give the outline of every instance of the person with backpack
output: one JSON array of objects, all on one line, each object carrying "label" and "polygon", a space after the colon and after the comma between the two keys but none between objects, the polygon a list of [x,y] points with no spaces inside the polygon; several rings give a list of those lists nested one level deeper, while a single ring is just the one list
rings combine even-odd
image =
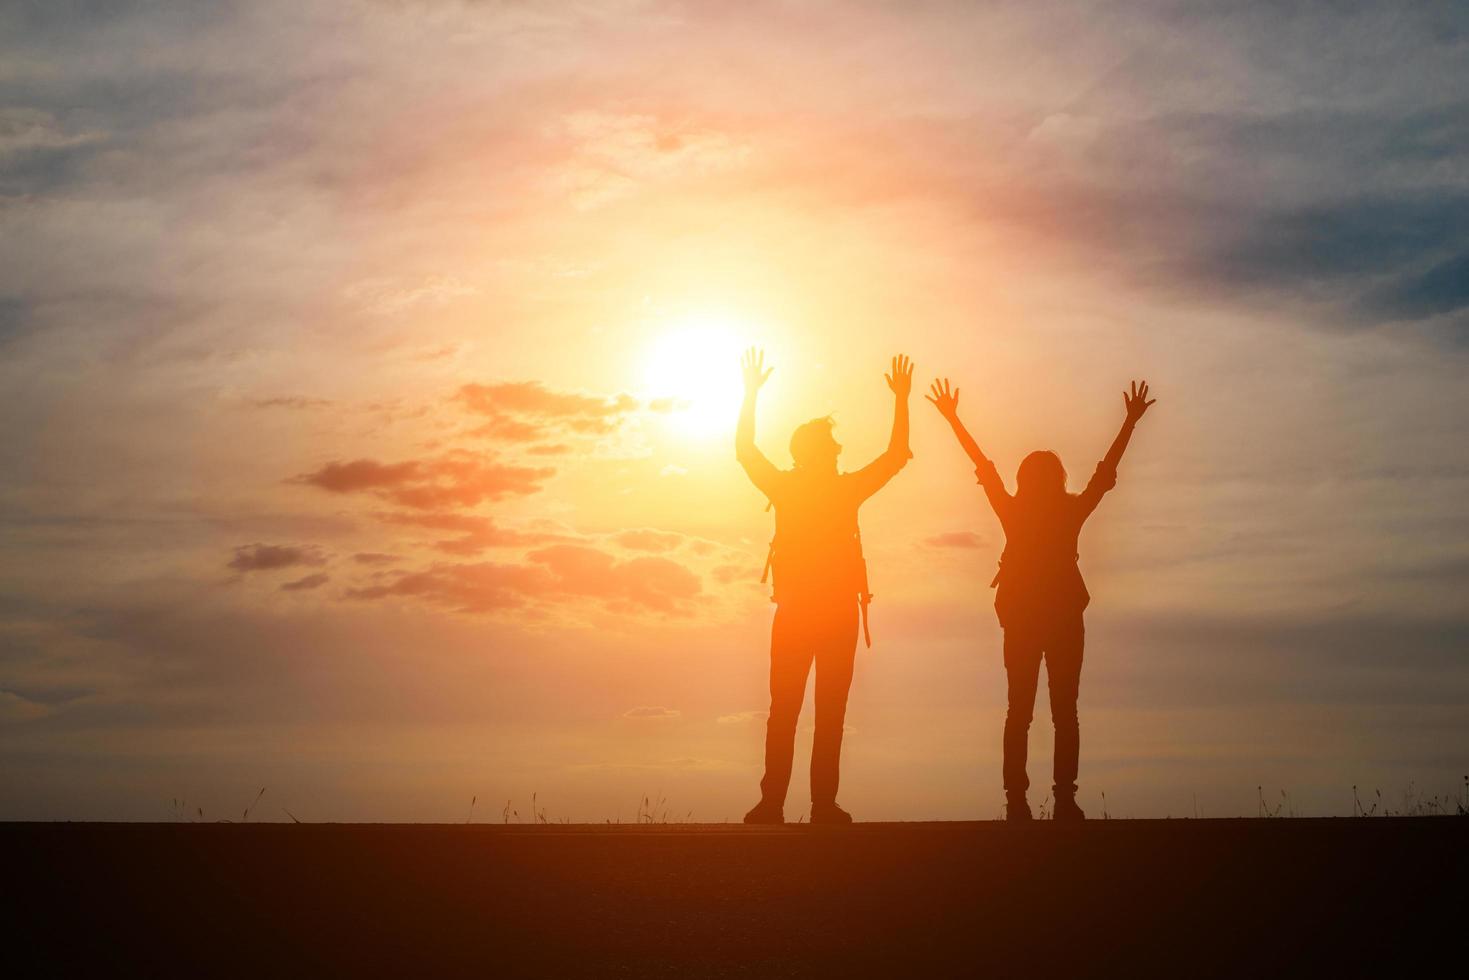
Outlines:
[{"label": "person with backpack", "polygon": [[1026,796],[1029,785],[1026,769],[1028,738],[1042,659],[1046,666],[1052,718],[1055,727],[1054,820],[1080,821],[1086,816],[1076,802],[1079,749],[1078,693],[1084,646],[1083,612],[1091,600],[1077,565],[1079,532],[1106,492],[1116,486],[1117,468],[1137,423],[1151,404],[1147,382],[1132,382],[1130,393],[1124,392],[1125,420],[1111,447],[1081,494],[1067,493],[1067,474],[1057,454],[1044,450],[1031,453],[1019,464],[1016,494],[1009,494],[993,462],[986,457],[958,417],[959,390],[946,379],[935,380],[927,397],[947,421],[974,466],[979,482],[1005,533],[1005,547],[991,588],[996,588],[995,609],[1004,632],[1003,655],[1007,676],[1008,706],[1003,735],[1003,780],[1007,820],[1032,819]]},{"label": "person with backpack", "polygon": [[796,726],[810,672],[815,665],[815,730],[811,764],[811,823],[851,824],[853,818],[836,803],[845,712],[853,674],[859,619],[866,634],[866,611],[870,600],[857,517],[860,505],[885,485],[909,460],[909,403],[914,365],[904,356],[894,357],[886,382],[895,399],[892,432],[885,452],[856,472],[838,472],[837,461],[841,448],[832,435],[833,421],[829,415],[799,425],[789,441],[794,468],[779,470],[755,446],[755,411],[758,392],[774,369],[765,369],[763,353],[752,348],[742,358],[745,396],[736,432],[736,457],[753,484],[766,496],[775,512],[775,530],[765,570],[773,576],[774,613],[770,653],[770,708],[766,728],[765,765],[760,802],[743,817],[747,824],[781,824],[792,767]]}]

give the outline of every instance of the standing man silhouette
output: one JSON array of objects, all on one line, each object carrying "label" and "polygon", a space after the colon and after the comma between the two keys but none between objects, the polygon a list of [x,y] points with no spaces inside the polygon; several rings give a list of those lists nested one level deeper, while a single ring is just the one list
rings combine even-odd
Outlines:
[{"label": "standing man silhouette", "polygon": [[1054,819],[1077,821],[1085,818],[1076,800],[1079,748],[1078,694],[1084,644],[1083,612],[1091,600],[1078,567],[1078,540],[1082,525],[1117,481],[1117,468],[1137,423],[1150,405],[1147,382],[1133,382],[1130,392],[1123,392],[1126,420],[1082,494],[1069,494],[1066,488],[1067,475],[1059,457],[1052,451],[1034,451],[1021,462],[1017,475],[1017,493],[1010,495],[993,462],[986,457],[958,417],[959,391],[936,379],[928,397],[948,423],[975,467],[976,476],[1004,530],[1006,543],[992,588],[998,587],[994,606],[1004,631],[1003,654],[1007,675],[1008,705],[1003,738],[1003,780],[1009,820],[1029,820],[1032,816],[1026,797],[1028,738],[1042,659],[1046,665],[1052,718],[1055,729],[1054,786]]},{"label": "standing man silhouette", "polygon": [[852,817],[836,803],[845,711],[853,672],[860,615],[865,632],[868,591],[857,518],[859,506],[883,486],[912,458],[909,448],[909,404],[913,367],[907,356],[894,357],[886,381],[895,398],[893,428],[887,449],[866,467],[852,473],[838,473],[837,460],[841,447],[833,437],[831,416],[814,419],[796,428],[789,442],[795,468],[779,471],[756,447],[754,434],[757,394],[772,371],[764,368],[763,353],[751,348],[742,359],[745,395],[736,433],[736,457],[755,486],[764,493],[774,507],[776,526],[766,570],[774,574],[773,602],[777,604],[771,635],[770,704],[760,802],[743,817],[746,823],[784,823],[783,809],[792,769],[796,725],[811,668],[815,664],[815,731],[811,765],[811,823],[851,823]]}]

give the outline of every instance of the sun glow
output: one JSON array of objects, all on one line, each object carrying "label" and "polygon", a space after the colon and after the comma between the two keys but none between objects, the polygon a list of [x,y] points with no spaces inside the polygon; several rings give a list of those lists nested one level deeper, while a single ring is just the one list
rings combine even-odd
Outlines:
[{"label": "sun glow", "polygon": [[653,407],[666,412],[671,425],[687,434],[705,436],[733,430],[742,395],[738,363],[741,336],[748,333],[735,318],[723,313],[700,313],[679,317],[654,343],[645,360],[645,390]]}]

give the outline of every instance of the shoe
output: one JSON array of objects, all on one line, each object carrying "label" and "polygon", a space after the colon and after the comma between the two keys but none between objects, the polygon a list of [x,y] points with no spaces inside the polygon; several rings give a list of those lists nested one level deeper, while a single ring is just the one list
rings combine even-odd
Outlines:
[{"label": "shoe", "polygon": [[1052,817],[1055,822],[1079,822],[1085,820],[1084,811],[1077,805],[1074,796],[1057,796]]},{"label": "shoe", "polygon": [[744,824],[785,824],[782,807],[767,803],[763,800],[745,814],[743,820]]},{"label": "shoe", "polygon": [[834,802],[826,804],[813,804],[811,811],[811,824],[852,824],[853,817]]},{"label": "shoe", "polygon": [[1007,798],[1005,819],[1010,822],[1027,822],[1033,820],[1033,814],[1025,797],[1021,795]]}]

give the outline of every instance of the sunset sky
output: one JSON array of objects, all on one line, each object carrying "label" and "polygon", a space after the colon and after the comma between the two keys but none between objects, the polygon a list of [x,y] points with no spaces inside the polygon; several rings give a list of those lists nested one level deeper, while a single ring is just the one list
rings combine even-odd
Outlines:
[{"label": "sunset sky", "polygon": [[[175,801],[233,820],[264,785],[260,820],[451,820],[499,820],[506,800],[528,820],[532,792],[551,820],[634,819],[644,793],[697,820],[736,819],[758,796],[771,607],[759,578],[772,521],[732,455],[742,346],[761,345],[775,371],[762,396],[758,443],[782,467],[792,426],[834,411],[846,469],[884,448],[892,402],[881,375],[895,352],[960,385],[963,418],[1009,481],[1026,451],[1055,448],[1079,489],[1117,430],[1128,379],[1148,378],[1157,398],[1081,545],[1092,601],[1082,693],[1081,805],[1119,817],[1255,814],[1258,790],[1307,814],[1350,814],[1353,795],[1462,792],[1469,745],[1469,9],[1450,4],[483,3],[479,2],[8,3],[0,14],[0,819],[170,819]],[[947,425],[914,395],[913,462],[861,512],[873,591],[873,650],[858,653],[841,800],[860,819],[988,819],[1000,814],[1001,639],[988,586],[1003,538]],[[1032,736],[1032,779],[1044,795],[1052,743],[1043,694]],[[789,817],[803,800],[810,714],[803,716]]]}]

